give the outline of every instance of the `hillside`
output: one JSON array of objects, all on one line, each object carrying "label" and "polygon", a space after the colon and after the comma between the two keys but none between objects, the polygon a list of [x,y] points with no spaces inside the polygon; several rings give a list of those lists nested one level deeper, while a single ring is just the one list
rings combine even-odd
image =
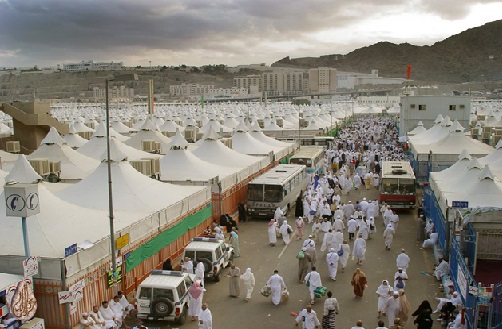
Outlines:
[{"label": "hillside", "polygon": [[[292,58],[286,57],[271,65],[275,67],[287,67],[310,68],[322,66],[335,68],[341,71],[368,72],[372,69],[379,69],[379,75],[385,77],[406,77],[406,65],[411,64],[413,68],[412,79],[416,80],[436,82],[455,83],[471,81],[502,80],[502,20],[498,20],[479,27],[473,28],[452,36],[431,46],[417,46],[406,43],[400,44],[395,44],[388,42],[381,42],[355,50],[345,55],[335,54],[318,57]],[[495,57],[489,60],[490,55]]]}]

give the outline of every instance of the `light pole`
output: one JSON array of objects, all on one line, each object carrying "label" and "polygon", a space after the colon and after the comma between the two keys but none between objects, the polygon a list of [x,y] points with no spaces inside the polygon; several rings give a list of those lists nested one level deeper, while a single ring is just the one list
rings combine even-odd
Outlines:
[{"label": "light pole", "polygon": [[109,81],[125,81],[138,80],[137,74],[126,74],[124,75],[118,75],[113,78],[105,80],[105,102],[106,124],[107,153],[107,165],[108,187],[109,215],[110,243],[111,249],[112,267],[112,271],[113,289],[116,290],[116,272],[117,268],[116,261],[116,256],[114,232],[114,226],[113,219],[114,221],[113,204],[112,181],[111,169],[110,148],[110,124],[109,101]]}]

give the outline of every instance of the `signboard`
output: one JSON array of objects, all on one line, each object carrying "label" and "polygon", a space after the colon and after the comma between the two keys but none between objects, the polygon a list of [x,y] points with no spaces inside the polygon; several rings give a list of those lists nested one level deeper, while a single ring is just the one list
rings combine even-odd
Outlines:
[{"label": "signboard", "polygon": [[69,290],[74,300],[73,303],[77,303],[81,300],[83,299],[83,290],[85,285],[83,280],[80,280],[75,284],[71,286]]},{"label": "signboard", "polygon": [[474,286],[469,286],[469,294],[474,295],[472,296],[477,296],[478,294],[478,287]]},{"label": "signboard", "polygon": [[38,274],[38,261],[36,256],[30,256],[30,257],[26,259],[23,261],[24,277],[32,277]]},{"label": "signboard", "polygon": [[72,296],[70,291],[60,291],[59,290],[58,295],[59,304],[70,303],[68,302],[73,302],[74,298]]},{"label": "signboard", "polygon": [[[122,268],[121,266],[117,266],[116,273],[116,283],[120,283],[122,279]],[[114,284],[113,276],[112,271],[109,271],[107,277],[108,287],[112,287]]]},{"label": "signboard", "polygon": [[14,184],[12,185],[6,185],[4,188],[5,192],[6,206],[6,215],[16,217],[28,217],[39,213],[40,211],[39,205],[38,186],[37,184]]},{"label": "signboard", "polygon": [[493,288],[491,287],[479,287],[478,293],[478,297],[480,298],[491,299],[493,295]]},{"label": "signboard", "polygon": [[130,238],[129,233],[126,233],[126,234],[116,239],[116,249],[119,250],[126,246],[129,242]]},{"label": "signboard", "polygon": [[468,284],[464,274],[461,267],[459,266],[458,265],[457,272],[457,283],[459,287],[461,295],[462,295],[464,301],[466,300],[467,296],[467,288]]},{"label": "signboard", "polygon": [[65,249],[65,257],[68,257],[78,252],[77,244],[75,243],[70,246],[66,248]]},{"label": "signboard", "polygon": [[469,208],[469,202],[467,201],[452,201],[452,208],[461,208],[466,209],[464,208]]},{"label": "signboard", "polygon": [[70,304],[70,308],[69,306],[70,311],[70,315],[72,315],[76,313],[77,311],[77,303],[73,302],[71,303]]}]

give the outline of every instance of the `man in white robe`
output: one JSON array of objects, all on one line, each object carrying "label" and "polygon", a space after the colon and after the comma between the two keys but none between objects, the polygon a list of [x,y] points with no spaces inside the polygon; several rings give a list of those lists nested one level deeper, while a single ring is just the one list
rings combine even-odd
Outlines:
[{"label": "man in white robe", "polygon": [[212,316],[211,312],[208,308],[208,305],[205,303],[203,303],[198,318],[198,328],[201,329],[212,329],[213,325],[212,324]]},{"label": "man in white robe", "polygon": [[393,297],[387,300],[385,307],[385,312],[387,315],[389,326],[390,327],[394,325],[394,319],[398,316],[400,308],[400,301],[399,294],[398,290],[393,292]]},{"label": "man in white robe", "polygon": [[277,230],[278,230],[275,219],[272,218],[269,222],[268,225],[267,232],[270,246],[275,246],[275,245],[277,242]]},{"label": "man in white robe", "polygon": [[337,252],[334,248],[330,248],[330,249],[326,257],[326,261],[330,277],[332,280],[336,281],[336,278],[338,266],[339,256]]},{"label": "man in white robe", "polygon": [[275,270],[273,275],[268,279],[267,284],[271,289],[271,291],[272,303],[275,305],[279,305],[281,298],[282,289],[286,289],[286,286],[282,277],[279,275],[277,270]]},{"label": "man in white robe", "polygon": [[128,308],[130,304],[126,296],[121,292],[123,291],[118,291],[117,295],[120,297],[120,298],[119,302],[122,307],[124,311]]},{"label": "man in white robe", "polygon": [[342,231],[338,230],[339,231],[334,232],[333,236],[334,242],[334,247],[336,250],[337,246],[338,246],[343,243],[344,239],[344,237]]},{"label": "man in white robe", "polygon": [[[393,287],[395,291],[399,290],[400,289],[404,289],[406,285],[406,282],[409,278],[407,274],[402,268],[398,268],[398,271],[395,273],[394,278],[394,285]],[[401,286],[400,288],[399,283],[402,282],[403,286]]]},{"label": "man in white robe", "polygon": [[92,317],[90,317],[88,313],[82,313],[82,317],[80,321],[80,323],[83,327],[83,329],[98,329],[99,327],[95,322]]},{"label": "man in white robe", "polygon": [[353,254],[357,259],[357,265],[361,265],[365,258],[366,248],[366,240],[362,238],[362,234],[360,233],[359,233],[357,238],[354,243],[353,250]]},{"label": "man in white robe", "polygon": [[113,299],[109,301],[109,308],[111,308],[115,315],[115,320],[120,327],[121,322],[124,317],[124,310],[121,304],[120,303],[120,298],[117,294]]},{"label": "man in white robe", "polygon": [[392,242],[393,242],[394,234],[394,230],[392,225],[390,223],[386,228],[383,233],[383,236],[385,240],[385,244],[386,250],[390,250]]},{"label": "man in white robe", "polygon": [[396,264],[397,268],[402,268],[404,272],[406,272],[409,266],[410,262],[410,258],[406,253],[404,247],[401,251],[401,253],[397,256],[396,260]]},{"label": "man in white robe", "polygon": [[[115,325],[113,327],[117,326],[119,323],[119,321],[117,321],[116,316],[112,309],[110,307],[108,302],[104,301],[103,303],[102,301],[102,305],[99,310],[99,311],[104,320],[105,320],[107,328],[110,328],[109,324],[114,323]],[[121,318],[120,321],[121,323]]]},{"label": "man in white robe", "polygon": [[320,274],[316,271],[316,267],[314,266],[313,266],[310,273],[307,274],[305,278],[305,282],[307,282],[307,286],[310,293],[311,303],[311,305],[313,305],[315,296],[314,292],[316,288],[321,287],[322,287],[322,283]]},{"label": "man in white robe", "polygon": [[442,278],[444,275],[448,275],[450,271],[450,267],[448,262],[447,262],[441,257],[439,257],[438,260],[439,264],[436,267],[434,271],[434,276],[435,276],[437,280],[442,280]]},{"label": "man in white robe", "polygon": [[355,235],[357,228],[357,222],[355,218],[352,217],[348,220],[347,225],[347,229],[349,236],[349,240],[352,240],[354,237],[355,239]]},{"label": "man in white robe", "polygon": [[282,238],[285,245],[287,245],[290,243],[291,239],[291,233],[293,232],[291,227],[292,226],[288,225],[287,220],[284,220],[283,224],[280,226],[279,230],[282,235]]},{"label": "man in white robe", "polygon": [[94,307],[93,305],[93,309],[90,313],[89,311],[89,315],[94,321],[96,326],[101,329],[107,329],[115,327],[116,325],[115,321],[111,320],[105,320],[102,315],[97,305],[95,305]]},{"label": "man in white robe", "polygon": [[343,254],[342,256],[339,256],[339,260],[342,267],[342,273],[343,273],[347,265],[348,260],[350,255],[351,250],[349,245],[345,239],[342,244]]},{"label": "man in white robe", "polygon": [[334,234],[330,228],[329,230],[324,236],[323,242],[321,246],[321,251],[329,250],[330,248],[334,248],[335,244]]},{"label": "man in white robe", "polygon": [[334,222],[332,228],[333,226],[333,231],[339,231],[337,230],[343,231],[345,227],[345,225],[340,216],[337,216]]},{"label": "man in white robe", "polygon": [[194,266],[192,261],[187,257],[185,257],[181,265],[181,268],[183,272],[191,274],[194,274]]},{"label": "man in white robe", "polygon": [[438,239],[438,233],[431,233],[430,236],[430,238],[423,241],[422,248],[431,248],[437,243]]},{"label": "man in white robe", "polygon": [[199,260],[197,260],[195,271],[195,279],[200,281],[202,285],[203,286],[204,286],[205,270],[204,263]]},{"label": "man in white robe", "polygon": [[362,237],[364,240],[367,240],[369,236],[369,227],[366,221],[363,218],[360,223],[358,232],[358,236],[360,233]]},{"label": "man in white robe", "polygon": [[278,206],[274,213],[274,219],[277,221],[280,217],[284,216],[284,214],[281,208],[279,207]]},{"label": "man in white robe", "polygon": [[311,305],[307,305],[306,308],[301,311],[295,319],[296,323],[296,327],[297,326],[301,323],[302,323],[302,329],[314,329],[319,327],[320,326],[320,322],[318,318],[317,317],[316,312],[312,309]]}]

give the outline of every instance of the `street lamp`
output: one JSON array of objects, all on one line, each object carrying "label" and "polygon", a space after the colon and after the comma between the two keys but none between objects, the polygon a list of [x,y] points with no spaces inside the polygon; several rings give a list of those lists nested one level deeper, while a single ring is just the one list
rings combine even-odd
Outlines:
[{"label": "street lamp", "polygon": [[119,75],[109,79],[105,79],[105,102],[106,124],[107,153],[107,163],[108,185],[109,216],[110,240],[111,247],[112,269],[112,276],[114,291],[116,288],[116,269],[117,269],[115,252],[116,253],[114,233],[114,225],[113,221],[114,219],[113,206],[112,183],[111,167],[110,150],[110,124],[109,101],[109,81],[125,81],[138,80],[137,74],[125,74],[123,75]]}]

